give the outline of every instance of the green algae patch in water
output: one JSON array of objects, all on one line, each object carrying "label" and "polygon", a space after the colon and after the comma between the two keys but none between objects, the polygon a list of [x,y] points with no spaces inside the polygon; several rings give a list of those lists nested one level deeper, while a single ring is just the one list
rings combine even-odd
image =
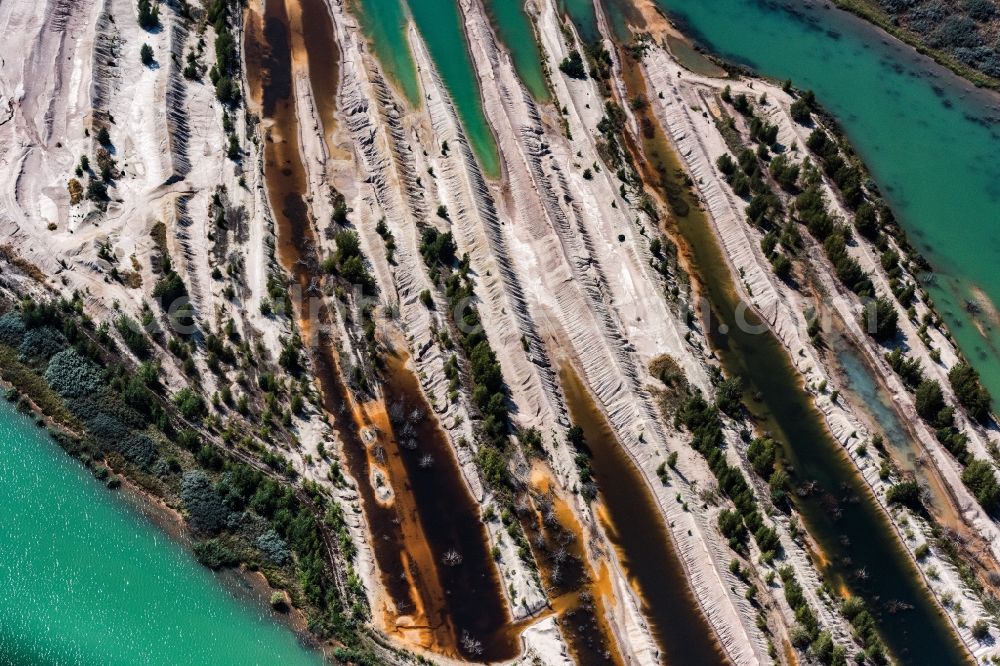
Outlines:
[{"label": "green algae patch in water", "polygon": [[425,43],[436,68],[449,92],[469,142],[485,175],[496,179],[500,174],[499,158],[493,134],[485,118],[479,86],[469,51],[457,0],[408,0],[413,19]]},{"label": "green algae patch in water", "polygon": [[820,103],[834,114],[893,208],[910,239],[938,272],[927,286],[938,310],[994,397],[1000,397],[1000,284],[995,271],[1000,262],[1000,159],[1000,95],[976,89],[947,70],[848,13],[787,0],[764,2],[749,0],[657,0],[662,8],[679,20],[684,31],[718,53],[777,79],[791,78],[798,87],[814,90]]},{"label": "green algae patch in water", "polygon": [[364,33],[383,70],[389,78],[399,85],[410,104],[417,108],[420,104],[421,98],[415,65],[406,35],[408,17],[402,0],[351,0],[349,7],[358,19]]},{"label": "green algae patch in water", "polygon": [[542,58],[534,28],[521,0],[488,0],[485,6],[495,32],[511,54],[516,69],[520,78],[537,101],[546,102],[550,97],[542,64]]},{"label": "green algae patch in water", "polygon": [[109,491],[69,457],[29,419],[4,402],[0,404],[0,510],[3,537],[0,541],[0,587],[0,662],[24,666],[61,663],[86,664],[200,664],[237,665],[274,663],[315,666],[324,662],[319,655],[306,649],[266,606],[256,606],[238,599],[221,581],[131,505]]}]

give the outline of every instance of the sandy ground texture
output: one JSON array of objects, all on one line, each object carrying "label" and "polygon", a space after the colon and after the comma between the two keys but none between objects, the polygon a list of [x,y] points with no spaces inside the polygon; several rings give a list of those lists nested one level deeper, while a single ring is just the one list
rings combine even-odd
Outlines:
[{"label": "sandy ground texture", "polygon": [[[744,202],[734,195],[714,163],[728,149],[713,121],[694,109],[708,109],[717,116],[723,86],[730,85],[733,95],[744,93],[753,100],[766,92],[768,105],[758,111],[779,128],[779,143],[792,148],[788,154],[794,163],[806,157],[805,142],[811,129],[793,122],[788,109],[794,99],[777,86],[758,80],[723,81],[699,76],[683,69],[664,48],[652,47],[643,64],[651,88],[664,93],[652,103],[698,189],[746,301],[753,304],[785,346],[825,418],[830,431],[845,448],[893,521],[906,548],[912,553],[930,531],[928,523],[906,511],[888,509],[884,493],[897,479],[879,479],[880,455],[859,455],[858,447],[869,441],[873,431],[848,392],[836,397],[839,373],[808,339],[806,315],[815,305],[812,299],[775,277],[760,248],[761,233],[744,222]],[[995,558],[998,526],[982,510],[961,481],[959,465],[916,414],[913,398],[883,358],[884,349],[862,331],[858,322],[862,307],[856,298],[835,281],[833,269],[818,246],[804,233],[815,274],[827,296],[823,301],[848,329],[847,333],[879,375],[904,421],[912,426],[916,438],[951,497],[950,522],[944,524],[980,536]],[[967,646],[980,659],[996,655],[994,644],[973,639],[968,628],[975,620],[986,615],[978,599],[963,587],[954,568],[935,550],[918,565]],[[957,351],[939,328],[929,328],[933,348],[921,341],[917,326],[900,306],[900,332],[911,357],[919,358],[926,375],[938,381],[952,402],[946,371],[957,362]],[[887,277],[874,248],[860,236],[849,250],[873,280],[879,293],[890,293]],[[969,437],[970,450],[988,460],[987,446],[997,436],[959,414],[956,425]],[[826,178],[823,187],[834,212],[844,219],[852,219]],[[916,305],[918,322],[928,310],[922,301]],[[942,361],[936,363],[930,356],[931,349],[939,349]]]},{"label": "sandy ground texture", "polygon": [[[139,321],[152,297],[164,248],[184,279],[204,331],[218,331],[230,318],[241,335],[275,360],[293,327],[287,318],[260,314],[276,264],[274,209],[265,188],[263,146],[267,138],[297,142],[306,178],[306,196],[320,254],[336,249],[324,228],[333,210],[332,191],[344,195],[378,290],[378,338],[406,352],[428,402],[447,434],[470,494],[484,509],[498,502],[477,471],[473,402],[465,392],[449,400],[445,366],[451,355],[441,333],[457,336],[444,294],[435,289],[419,252],[421,227],[452,231],[461,254],[468,252],[480,316],[508,384],[516,426],[539,429],[557,485],[586,532],[592,569],[609,571],[607,622],[627,664],[656,664],[658,651],[627,573],[592,506],[572,494],[580,479],[565,434],[570,423],[558,370],[571,367],[581,377],[654,499],[697,600],[730,659],[737,664],[770,663],[766,639],[742,582],[728,570],[733,555],[717,527],[718,506],[699,499],[716,484],[707,464],[657,411],[648,364],[665,353],[675,359],[693,386],[710,392],[708,344],[665,296],[664,278],[652,268],[649,241],[659,230],[602,159],[597,140],[604,103],[596,83],[562,76],[557,64],[580,43],[551,0],[530,6],[554,101],[540,106],[527,92],[477,0],[459,0],[464,29],[502,166],[502,181],[486,180],[464,134],[456,110],[416,28],[407,31],[423,99],[419,108],[410,108],[374,58],[355,19],[338,0],[326,0],[341,58],[334,127],[325,126],[301,44],[301,17],[289,1],[298,137],[279,137],[261,117],[255,82],[243,81],[249,104],[231,112],[243,159],[227,159],[223,112],[210,83],[184,79],[179,66],[193,52],[206,70],[214,63],[213,29],[185,22],[164,4],[159,31],[142,31],[129,0],[54,0],[46,4],[15,1],[0,4],[0,59],[0,236],[38,269],[45,284],[66,295],[79,289],[97,322],[112,322],[122,312]],[[648,84],[666,93],[655,109],[700,189],[734,271],[740,271],[754,304],[774,327],[810,386],[838,381],[806,336],[802,297],[775,281],[737,202],[713,166],[725,146],[711,122],[688,111],[718,93],[717,80],[673,76],[678,67],[666,51],[654,47],[644,63]],[[359,553],[356,566],[375,610],[387,605],[355,483],[331,483],[319,446],[334,452],[343,444],[318,408],[309,404],[291,427],[296,439],[269,441],[303,476],[324,486],[342,503]],[[571,664],[568,643],[547,607],[547,594],[498,521],[485,522],[513,620],[524,620],[520,663]],[[803,545],[791,538],[786,518],[775,523],[792,566],[823,626],[842,644],[851,645],[850,630],[817,592],[820,580]],[[97,163],[99,127],[109,129],[116,169],[106,205],[72,201],[69,187],[83,155]],[[954,463],[929,432],[917,431],[968,524],[991,541],[996,526],[971,502]],[[868,427],[849,403],[815,391],[832,430],[850,451],[867,438]],[[920,566],[939,570],[931,588],[962,599],[962,614],[950,606],[952,621],[975,620],[981,609],[959,589],[955,573],[935,553]],[[339,360],[348,367],[362,359],[356,328],[339,315],[334,321]],[[800,129],[787,118],[788,95],[767,89],[783,141],[805,143]],[[201,350],[193,356],[207,396],[236,379],[235,373],[212,373]],[[190,383],[178,359],[163,350],[165,381],[172,392]],[[914,516],[894,516],[911,551],[926,527]],[[885,498],[876,459],[855,457],[878,497]],[[930,331],[943,360],[935,375],[942,378],[957,356],[943,335]],[[978,456],[995,436],[961,420]],[[748,468],[734,427],[727,428],[730,464]],[[886,284],[873,251],[862,246],[851,251]],[[229,231],[220,232],[212,217],[219,200],[233,217]],[[912,418],[909,394],[888,374],[885,382]],[[516,478],[527,483],[530,466],[519,452],[510,465]],[[656,470],[672,451],[678,454],[677,471],[667,470],[668,488]],[[778,588],[767,590],[788,626],[794,622]],[[258,29],[263,3],[254,0],[246,15],[247,29]],[[858,332],[850,332],[876,365],[882,354]],[[858,305],[844,297],[840,316],[854,322]],[[903,323],[911,349],[922,349],[914,326]],[[156,64],[140,64],[141,45],[150,44]],[[233,276],[234,292],[228,295],[215,269]],[[373,613],[391,634],[392,614]],[[380,221],[395,241],[389,255]],[[410,648],[405,632],[391,639]],[[420,302],[426,289],[437,307]],[[153,309],[162,327],[167,316]],[[766,486],[755,489],[766,503]]]}]

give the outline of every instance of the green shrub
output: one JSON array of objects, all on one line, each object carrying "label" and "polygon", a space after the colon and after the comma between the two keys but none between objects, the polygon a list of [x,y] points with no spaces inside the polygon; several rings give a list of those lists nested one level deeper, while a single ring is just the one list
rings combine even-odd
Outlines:
[{"label": "green shrub", "polygon": [[733,510],[722,510],[718,516],[718,524],[720,531],[729,542],[731,547],[735,550],[741,550],[746,541],[747,531],[742,518],[738,512]]},{"label": "green shrub", "polygon": [[892,368],[900,377],[909,389],[914,390],[923,382],[923,376],[919,360],[915,358],[909,360],[898,347],[891,352],[886,353],[885,358]]},{"label": "green shrub", "polygon": [[258,537],[254,542],[257,547],[268,560],[279,566],[282,566],[291,560],[291,555],[288,549],[287,544],[274,530],[269,530]]},{"label": "green shrub", "polygon": [[127,315],[122,314],[114,322],[115,326],[128,348],[140,359],[144,359],[148,357],[151,350],[151,346],[149,340],[138,323]]},{"label": "green shrub", "polygon": [[867,203],[863,203],[858,208],[855,215],[854,224],[860,234],[868,239],[873,240],[878,236],[879,228],[876,212],[873,206]]},{"label": "green shrub", "polygon": [[20,345],[26,330],[26,327],[20,313],[11,310],[0,317],[0,343],[16,349]]},{"label": "green shrub", "polygon": [[971,632],[974,638],[981,641],[985,639],[989,636],[989,626],[986,620],[980,619],[975,622],[971,628]]},{"label": "green shrub", "polygon": [[886,499],[889,504],[896,504],[906,506],[915,510],[921,508],[920,489],[917,483],[912,481],[906,481],[894,485],[887,490]]},{"label": "green shrub", "polygon": [[95,364],[82,356],[73,348],[68,348],[54,355],[50,360],[44,376],[51,388],[65,398],[70,398],[97,394],[105,383],[103,371]]},{"label": "green shrub", "polygon": [[995,509],[1000,495],[1000,491],[993,466],[988,461],[976,459],[969,463],[962,475],[962,481],[973,493],[980,504],[989,511]]},{"label": "green shrub", "polygon": [[585,80],[587,76],[585,68],[581,54],[576,50],[572,50],[567,57],[563,59],[559,65],[559,69],[570,78],[581,80]]},{"label": "green shrub", "polygon": [[915,399],[917,412],[924,420],[932,424],[937,423],[940,415],[945,406],[943,395],[939,384],[933,380],[925,380],[918,385],[915,394]]},{"label": "green shrub", "polygon": [[218,539],[210,539],[194,545],[193,550],[196,557],[201,564],[213,570],[217,569],[233,567],[239,564],[239,559],[235,552],[228,546]]},{"label": "green shrub", "polygon": [[204,415],[206,409],[202,396],[189,387],[183,387],[173,398],[174,403],[185,418],[190,419],[197,419]]},{"label": "green shrub", "polygon": [[989,417],[992,398],[987,390],[980,382],[979,375],[968,363],[962,362],[953,367],[948,374],[949,381],[959,402],[968,412],[971,417],[978,421],[986,421]]},{"label": "green shrub", "polygon": [[208,476],[200,470],[194,470],[185,473],[182,478],[180,495],[187,513],[188,522],[194,531],[205,534],[214,534],[218,532],[225,526],[229,514],[229,510],[216,490]]},{"label": "green shrub", "polygon": [[29,362],[38,362],[47,361],[56,354],[63,350],[67,343],[66,338],[57,330],[49,326],[41,326],[27,329],[24,334],[18,347],[18,352],[22,361]]},{"label": "green shrub", "polygon": [[793,103],[790,108],[790,112],[793,120],[801,124],[807,124],[811,122],[811,115],[809,106],[804,98],[800,98]]},{"label": "green shrub", "polygon": [[154,287],[153,296],[157,298],[162,307],[165,311],[169,311],[172,307],[177,308],[176,304],[182,299],[186,300],[188,293],[186,286],[180,276],[175,272],[171,271],[158,280]]},{"label": "green shrub", "polygon": [[881,296],[874,300],[870,300],[865,304],[860,322],[863,328],[879,342],[888,342],[897,336],[898,314],[892,301]]},{"label": "green shrub", "polygon": [[716,403],[720,410],[726,414],[734,418],[739,417],[742,409],[742,380],[738,377],[733,377],[720,383],[717,389],[716,399]]},{"label": "green shrub", "polygon": [[158,4],[153,0],[138,0],[138,22],[141,27],[146,30],[151,30],[159,26],[159,11]]},{"label": "green shrub", "polygon": [[450,231],[442,233],[433,227],[426,227],[421,234],[420,251],[425,263],[429,266],[439,265],[449,267],[453,264],[456,258],[457,247]]},{"label": "green shrub", "polygon": [[747,449],[747,456],[755,472],[764,479],[768,479],[772,473],[776,457],[776,445],[774,441],[769,438],[755,438],[750,444]]}]

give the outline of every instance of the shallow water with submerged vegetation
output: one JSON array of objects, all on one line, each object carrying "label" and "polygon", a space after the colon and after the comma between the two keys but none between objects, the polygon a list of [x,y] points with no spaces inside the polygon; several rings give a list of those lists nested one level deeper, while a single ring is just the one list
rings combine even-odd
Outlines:
[{"label": "shallow water with submerged vegetation", "polygon": [[800,88],[814,90],[820,103],[836,117],[915,246],[934,268],[926,284],[938,311],[994,396],[1000,396],[1000,283],[994,272],[1000,260],[1000,237],[996,233],[1000,211],[1000,94],[982,91],[851,14],[811,2],[743,0],[658,0],[658,4],[678,22],[683,32],[729,60],[745,64],[761,74],[781,79],[789,78]]},{"label": "shallow water with submerged vegetation", "polygon": [[27,665],[74,663],[132,664],[243,663],[322,664],[322,656],[302,646],[297,638],[265,605],[238,598],[219,578],[197,562],[191,553],[150,522],[136,507],[109,492],[83,466],[69,458],[29,417],[18,414],[8,402],[0,402],[0,441],[4,454],[0,460],[0,504],[3,508],[0,580],[5,591],[0,602],[0,663]]}]

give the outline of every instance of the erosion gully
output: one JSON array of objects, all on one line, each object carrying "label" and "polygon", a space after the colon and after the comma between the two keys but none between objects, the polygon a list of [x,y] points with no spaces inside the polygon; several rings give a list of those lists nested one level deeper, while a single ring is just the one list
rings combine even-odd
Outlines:
[{"label": "erosion gully", "polygon": [[[358,403],[342,381],[335,349],[333,316],[322,298],[316,298],[305,313],[302,303],[295,303],[302,338],[308,342],[325,406],[344,445],[344,458],[357,487],[371,536],[371,545],[388,600],[375,604],[386,628],[405,641],[451,657],[497,660],[514,657],[519,649],[517,638],[508,628],[509,617],[499,575],[489,555],[487,535],[446,436],[440,430],[414,376],[399,357],[390,359],[382,400]],[[336,64],[328,61],[336,51],[332,30],[315,26],[305,29],[303,22],[331,22],[322,0],[267,1],[263,16],[252,8],[247,11],[245,41],[247,73],[252,93],[268,127],[265,143],[265,181],[276,219],[278,259],[304,295],[310,293],[310,285],[321,275],[316,239],[306,201],[307,179],[298,146],[299,130],[293,83],[293,66],[308,62],[314,92],[328,97],[336,92]],[[334,98],[317,103],[322,116],[332,118]],[[311,68],[317,56],[323,58],[315,72]]]},{"label": "erosion gully", "polygon": [[[711,223],[696,196],[686,184],[682,164],[648,107],[638,113],[644,129],[641,149],[644,178],[665,197],[673,213],[664,228],[678,242],[695,284],[711,305],[711,316],[704,322],[712,345],[728,374],[743,379],[747,406],[758,431],[768,432],[781,443],[785,465],[801,493],[793,493],[795,505],[820,551],[817,558],[822,573],[838,588],[863,598],[876,620],[879,633],[893,657],[903,664],[970,664],[970,658],[927,589],[889,521],[851,461],[827,429],[822,417],[808,396],[783,347],[768,329],[759,334],[749,332],[736,321],[741,302]],[[629,95],[646,94],[645,83],[637,64],[621,49],[624,73]],[[751,330],[759,324],[750,308],[744,308]]]}]

